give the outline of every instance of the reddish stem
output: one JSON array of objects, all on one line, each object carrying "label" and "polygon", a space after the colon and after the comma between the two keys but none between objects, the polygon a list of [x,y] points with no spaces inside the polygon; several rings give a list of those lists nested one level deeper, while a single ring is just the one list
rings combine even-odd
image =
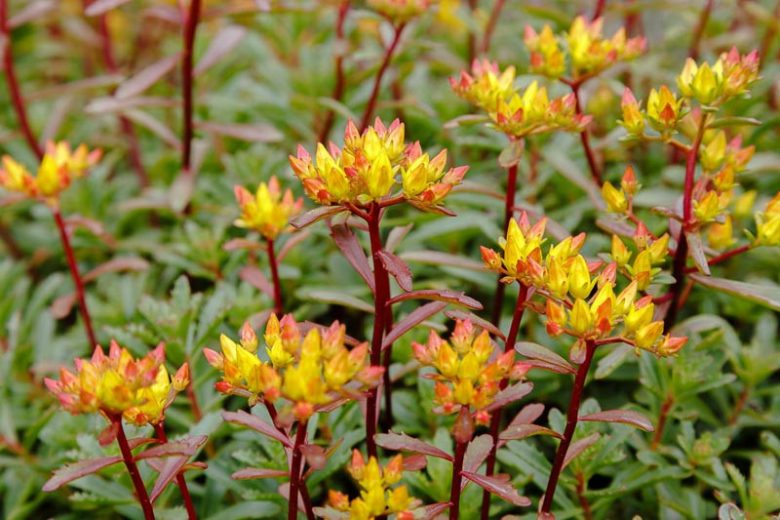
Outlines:
[{"label": "reddish stem", "polygon": [[376,76],[372,90],[367,104],[361,120],[360,131],[365,130],[369,125],[375,109],[383,77],[387,70],[391,61],[393,54],[399,43],[403,31],[406,25],[404,22],[394,27],[394,35],[390,45],[386,49],[384,57]]},{"label": "reddish stem", "polygon": [[492,37],[496,27],[505,3],[505,0],[496,0],[495,2],[486,26],[482,44],[482,54],[486,55],[489,53]]},{"label": "reddish stem", "polygon": [[3,56],[3,68],[12,104],[21,130],[28,145],[38,158],[39,160],[43,158],[44,153],[42,148],[35,138],[30,126],[23,97],[22,97],[18,81],[15,70],[12,49],[12,40],[11,31],[8,24],[8,0],[0,0],[0,38],[4,43],[1,52]]},{"label": "reddish stem", "polygon": [[684,185],[683,200],[683,219],[677,239],[677,245],[673,262],[672,274],[675,280],[671,290],[672,298],[664,322],[664,329],[670,331],[676,321],[680,300],[685,284],[685,276],[688,251],[687,239],[685,233],[689,228],[692,222],[692,204],[695,174],[698,152],[706,126],[707,119],[706,114],[702,113],[697,134],[687,156]]},{"label": "reddish stem", "polygon": [[[746,244],[724,252],[708,260],[708,263],[710,266],[719,264],[733,257],[741,254],[751,250],[752,246],[751,244]],[[697,269],[693,267],[689,267],[684,271],[687,273],[697,272]]]},{"label": "reddish stem", "polygon": [[573,438],[578,421],[578,417],[583,391],[596,346],[592,340],[586,340],[586,355],[584,360],[577,370],[567,415],[567,421],[562,439],[556,452],[541,508],[541,513],[550,513],[554,495],[567,452]]},{"label": "reddish stem", "polygon": [[[371,366],[380,366],[383,340],[385,328],[387,301],[389,297],[389,280],[380,255],[382,248],[380,229],[381,209],[376,203],[372,203],[369,210],[367,222],[373,263],[375,294],[374,321],[370,358]],[[367,455],[376,457],[376,445],[374,440],[377,424],[377,389],[373,388],[369,392],[367,399],[366,427]]]},{"label": "reddish stem", "polygon": [[456,440],[452,474],[450,499],[449,520],[459,520],[459,515],[462,473],[464,458],[468,442]]},{"label": "reddish stem", "polygon": [[[507,185],[505,195],[504,220],[503,229],[506,234],[510,219],[512,218],[515,204],[515,199],[518,169],[518,162],[507,168]],[[501,313],[503,306],[505,291],[505,284],[501,282],[503,275],[499,274],[497,280],[496,290],[494,294],[492,322],[495,326],[499,324],[501,317]]]},{"label": "reddish stem", "polygon": [[86,303],[84,286],[70,241],[65,223],[60,212],[59,208],[53,207],[52,211],[59,233],[62,245],[65,252],[71,275],[75,285],[77,297],[82,318],[91,347],[94,348],[97,344],[96,338],[93,329],[91,317]]},{"label": "reddish stem", "polygon": [[[189,490],[183,473],[179,473],[176,477],[176,481],[182,495],[182,497],[188,517],[191,520],[197,519],[197,515],[194,508]],[[155,431],[158,439],[164,444],[168,442],[168,440],[163,423],[160,422],[153,425]]]},{"label": "reddish stem", "polygon": [[697,25],[696,25],[688,55],[695,60],[699,58],[699,49],[702,37],[711,14],[714,4],[713,0],[707,0],[700,13]]},{"label": "reddish stem", "polygon": [[275,252],[275,244],[273,239],[267,239],[267,245],[270,268],[272,276],[274,303],[274,311],[277,315],[281,315],[283,312],[283,306],[281,286],[278,270],[278,263]]},{"label": "reddish stem", "polygon": [[740,393],[735,405],[734,409],[729,419],[728,424],[732,426],[736,424],[746,404],[749,397],[750,392],[750,388],[746,385]]},{"label": "reddish stem", "polygon": [[592,520],[592,513],[590,505],[585,495],[586,489],[586,484],[584,476],[582,473],[578,473],[576,477],[577,483],[576,489],[579,502],[583,512],[583,516],[585,520]]},{"label": "reddish stem", "polygon": [[[508,352],[512,350],[516,342],[525,308],[525,304],[529,296],[529,287],[521,283],[509,332],[506,338],[504,352]],[[496,410],[491,418],[490,429],[490,434],[493,440],[493,444],[486,460],[486,470],[485,475],[490,476],[494,474],[498,444],[498,439],[502,413],[502,407]],[[489,518],[490,494],[486,489],[483,493],[481,508],[481,519],[486,520]],[[498,388],[503,389],[507,387],[508,380],[503,378]]]},{"label": "reddish stem", "polygon": [[[473,29],[469,30],[467,45],[467,60],[469,64],[476,58],[476,35]],[[478,0],[468,0],[468,5],[473,19],[473,17],[477,8]]]},{"label": "reddish stem", "polygon": [[305,482],[301,482],[302,456],[301,448],[305,441],[307,422],[301,420],[298,424],[293,448],[290,472],[289,504],[288,509],[288,520],[297,520],[298,500],[299,489],[305,486]]},{"label": "reddish stem", "polygon": [[[390,374],[390,367],[392,359],[392,345],[384,350],[383,361],[384,370],[383,375],[384,399],[385,405],[383,427],[387,432],[392,428],[394,421],[392,402],[392,382]],[[386,309],[385,326],[385,336],[389,334],[392,330],[393,323],[392,310],[392,306],[388,305]]]},{"label": "reddish stem", "polygon": [[[590,144],[589,133],[587,128],[584,128],[580,133],[580,137],[582,145],[588,164],[592,178],[599,187],[602,185],[601,174],[598,166],[596,162],[595,156]],[[580,95],[580,88],[583,81],[578,81],[570,82],[570,86],[575,98],[575,111],[578,116],[582,114]]]},{"label": "reddish stem", "polygon": [[186,174],[191,174],[191,144],[193,132],[193,56],[194,42],[201,9],[201,0],[191,0],[185,19],[183,38],[182,69],[183,109],[183,127],[182,168]]},{"label": "reddish stem", "polygon": [[606,4],[606,0],[597,0],[596,4],[591,20],[594,21],[601,17],[603,14],[604,9]]},{"label": "reddish stem", "polygon": [[651,450],[656,450],[659,445],[660,445],[668,418],[669,415],[674,405],[674,397],[670,393],[665,399],[661,407],[657,424],[651,444]]},{"label": "reddish stem", "polygon": [[132,481],[138,501],[142,508],[145,520],[154,520],[155,517],[153,508],[143,481],[135,461],[123,428],[121,416],[109,418],[116,424],[117,430],[117,442],[120,448],[124,462]]},{"label": "reddish stem", "polygon": [[[343,64],[344,60],[343,49],[338,48],[334,57],[335,83],[331,98],[336,101],[341,101],[346,85],[346,81]],[[339,45],[344,42],[344,28],[345,22],[350,5],[350,0],[343,0],[339,8],[336,24],[336,44]],[[318,142],[322,143],[326,143],[335,120],[335,113],[333,109],[328,109],[324,122],[319,134]]]}]

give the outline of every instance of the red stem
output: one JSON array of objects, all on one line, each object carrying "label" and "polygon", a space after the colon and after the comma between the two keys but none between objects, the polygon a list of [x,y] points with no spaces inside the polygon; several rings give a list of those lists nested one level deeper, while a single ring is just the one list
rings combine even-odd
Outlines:
[{"label": "red stem", "polygon": [[603,14],[604,9],[606,4],[606,0],[597,0],[597,1],[591,20],[594,21],[601,17]]},{"label": "red stem", "polygon": [[84,285],[78,269],[75,256],[73,251],[67,231],[66,226],[59,209],[54,207],[52,211],[59,232],[62,245],[65,252],[71,275],[75,285],[79,307],[86,332],[92,348],[94,348],[97,344],[89,311],[86,303]]},{"label": "red stem", "polygon": [[[467,45],[467,60],[469,64],[476,58],[476,35],[473,29],[469,30]],[[478,0],[468,0],[468,4],[472,17],[473,18],[477,8]]]},{"label": "red stem", "polygon": [[696,26],[694,30],[694,33],[688,55],[695,60],[699,58],[699,49],[701,40],[708,21],[710,17],[714,4],[713,0],[707,0],[706,3],[702,9]]},{"label": "red stem", "polygon": [[584,476],[582,473],[578,473],[576,477],[577,479],[577,494],[579,502],[583,512],[583,516],[585,520],[592,520],[592,513],[590,505],[585,495],[586,489],[586,484]]},{"label": "red stem", "polygon": [[288,510],[288,520],[297,520],[298,500],[299,488],[305,487],[305,483],[301,482],[302,455],[301,448],[305,441],[307,422],[301,420],[298,424],[293,449],[290,473],[289,503]]},{"label": "red stem", "polygon": [[735,405],[734,409],[730,417],[728,424],[732,426],[736,424],[746,404],[749,397],[750,391],[750,387],[745,386],[740,393]]},{"label": "red stem", "polygon": [[[186,511],[187,511],[188,519],[193,520],[198,518],[194,508],[189,490],[185,479],[183,473],[179,473],[176,477],[176,481],[182,495]],[[155,431],[158,439],[165,445],[168,441],[164,426],[162,422],[160,422],[153,425]]]},{"label": "red stem", "polygon": [[27,115],[24,100],[21,93],[15,70],[12,49],[12,40],[11,31],[8,25],[8,0],[0,0],[0,37],[4,42],[2,51],[3,59],[3,69],[5,73],[6,81],[14,110],[21,130],[28,145],[35,154],[39,160],[43,158],[44,153],[42,148],[35,138],[31,129]]},{"label": "red stem", "polygon": [[464,458],[468,442],[456,440],[452,474],[450,499],[449,520],[458,520],[460,503],[462,473]]},{"label": "red stem", "polygon": [[[509,332],[506,339],[504,352],[512,351],[516,342],[525,308],[525,304],[529,295],[529,287],[521,283]],[[498,444],[498,439],[502,413],[502,407],[496,410],[491,418],[490,429],[490,434],[493,440],[493,444],[486,460],[486,470],[485,475],[490,476],[494,474]],[[481,519],[486,520],[489,518],[490,494],[486,489],[483,493],[481,509]],[[504,378],[500,383],[499,389],[505,389],[509,380]]]},{"label": "red stem", "polygon": [[[746,244],[724,252],[708,260],[708,264],[712,266],[723,262],[733,257],[741,254],[751,250],[752,246],[751,244]],[[692,267],[686,269],[685,272],[688,273],[696,272],[698,270]]]},{"label": "red stem", "polygon": [[281,286],[278,271],[278,263],[275,252],[275,244],[273,239],[267,239],[267,245],[270,268],[272,276],[274,303],[274,311],[279,317],[283,312],[283,306]]},{"label": "red stem", "polygon": [[[345,89],[346,81],[343,64],[344,60],[343,49],[338,48],[334,57],[335,83],[331,98],[336,101],[341,101]],[[344,43],[344,28],[345,22],[350,5],[350,0],[343,0],[339,8],[336,24],[336,41],[337,45]],[[326,115],[325,120],[319,134],[318,142],[322,143],[326,143],[335,120],[335,110],[329,109]]]},{"label": "red stem", "polygon": [[391,61],[394,52],[399,43],[402,32],[406,25],[404,22],[394,28],[394,36],[392,42],[387,48],[382,62],[375,78],[374,84],[367,104],[361,120],[360,130],[362,131],[366,129],[370,123],[372,117],[375,110],[381,84],[384,75]]},{"label": "red stem", "polygon": [[[383,375],[384,397],[385,406],[383,427],[387,432],[393,427],[394,421],[392,402],[392,381],[390,375],[390,367],[392,359],[392,345],[384,350],[383,361],[384,370]],[[388,305],[386,310],[385,325],[385,335],[388,335],[392,330],[393,325],[392,306]]]},{"label": "red stem", "polygon": [[486,26],[482,44],[482,54],[485,55],[489,53],[492,37],[496,27],[505,3],[505,0],[496,0],[495,2]]},{"label": "red stem", "polygon": [[[509,222],[513,215],[515,202],[518,168],[518,164],[516,163],[507,168],[507,185],[505,195],[504,222],[503,229],[505,234],[508,228]],[[501,282],[503,275],[499,274],[497,280],[496,290],[494,294],[492,322],[495,326],[499,324],[501,317],[501,313],[503,306],[505,291],[505,284]]]},{"label": "red stem", "polygon": [[[580,137],[584,152],[587,160],[591,175],[594,181],[599,187],[602,185],[601,174],[595,159],[595,156],[590,144],[588,128],[584,128],[580,133]],[[570,86],[575,97],[575,108],[576,114],[582,115],[580,93],[581,82],[575,81],[570,84]]]},{"label": "red stem", "polygon": [[671,290],[672,298],[664,322],[664,329],[670,331],[676,321],[680,300],[685,284],[685,276],[688,251],[688,246],[685,233],[692,224],[692,204],[695,174],[698,152],[706,126],[707,119],[706,114],[702,113],[697,134],[687,155],[683,199],[683,219],[677,239],[677,246],[674,257],[672,274],[675,280]]},{"label": "red stem", "polygon": [[201,10],[201,0],[191,0],[186,17],[183,37],[182,72],[183,106],[183,127],[182,168],[186,174],[191,174],[191,144],[193,133],[193,56],[194,41]]},{"label": "red stem", "polygon": [[541,508],[541,513],[550,513],[555,492],[566,455],[574,435],[578,420],[578,416],[584,387],[596,346],[592,340],[586,340],[586,355],[584,360],[577,370],[567,415],[567,421],[562,439],[556,452]]},{"label": "red stem", "polygon": [[[379,226],[380,226],[381,208],[374,202],[370,207],[367,221],[373,264],[375,292],[374,323],[370,357],[371,366],[380,366],[381,362],[382,345],[385,327],[387,301],[389,297],[389,280],[380,255],[382,244]],[[377,426],[377,389],[373,388],[369,392],[366,405],[366,438],[368,455],[376,457],[377,452],[374,438]]]},{"label": "red stem", "polygon": [[155,517],[153,508],[143,481],[135,461],[123,428],[121,416],[109,418],[117,425],[117,440],[126,467],[133,483],[138,501],[142,508],[145,520],[154,520]]},{"label": "red stem", "polygon": [[655,450],[659,446],[663,436],[668,417],[674,405],[674,398],[670,393],[666,398],[662,404],[659,414],[659,418],[657,424],[651,444],[651,450]]}]

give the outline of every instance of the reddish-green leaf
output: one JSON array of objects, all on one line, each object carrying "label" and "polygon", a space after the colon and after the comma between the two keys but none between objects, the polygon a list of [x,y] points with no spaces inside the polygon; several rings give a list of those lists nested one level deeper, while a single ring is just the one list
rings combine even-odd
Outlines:
[{"label": "reddish-green leaf", "polygon": [[755,302],[780,312],[780,289],[775,285],[770,282],[762,285],[706,276],[698,273],[693,273],[689,277],[701,285]]},{"label": "reddish-green leaf", "polygon": [[579,418],[580,421],[606,422],[613,423],[620,423],[633,426],[649,432],[654,431],[652,423],[641,413],[631,410],[621,410],[618,409],[599,412],[587,415]]},{"label": "reddish-green leaf", "polygon": [[170,484],[183,469],[189,458],[185,456],[178,456],[176,457],[170,457],[165,459],[158,469],[159,475],[150,494],[151,501],[154,502],[164,490],[167,485]]},{"label": "reddish-green leaf", "polygon": [[435,301],[426,304],[416,309],[396,324],[392,330],[385,338],[382,345],[383,349],[388,348],[395,341],[404,334],[430,317],[436,314],[442,310],[448,305],[444,302]]},{"label": "reddish-green leaf", "polygon": [[382,249],[379,253],[380,260],[389,274],[393,276],[400,288],[407,292],[412,290],[412,274],[410,268],[405,262],[395,255]]},{"label": "reddish-green leaf", "polygon": [[325,465],[327,461],[326,450],[320,446],[310,444],[306,444],[300,447],[301,452],[305,458],[308,465],[315,469],[322,469]]},{"label": "reddish-green leaf", "polygon": [[170,56],[165,57],[150,65],[143,69],[127,80],[121,83],[114,94],[117,99],[124,99],[134,97],[143,92],[154,84],[174,68],[180,59],[180,54],[177,53]]},{"label": "reddish-green leaf", "polygon": [[342,253],[349,263],[366,283],[373,293],[374,289],[374,276],[365,253],[359,242],[354,234],[346,223],[330,225],[331,236]]},{"label": "reddish-green leaf", "polygon": [[245,282],[260,290],[262,292],[269,296],[273,296],[273,287],[265,275],[257,267],[248,265],[242,268],[239,273],[239,278]]},{"label": "reddish-green leaf", "polygon": [[325,219],[346,211],[345,207],[339,206],[322,206],[306,212],[292,219],[289,223],[295,228],[300,229],[304,228],[320,220]]},{"label": "reddish-green leaf", "polygon": [[544,405],[537,403],[533,403],[524,406],[517,414],[510,423],[509,426],[512,426],[524,424],[531,424],[543,414],[544,410]]},{"label": "reddish-green leaf", "polygon": [[492,411],[523,398],[533,390],[533,384],[529,382],[518,382],[498,392],[490,405],[485,409],[488,411]]},{"label": "reddish-green leaf", "polygon": [[198,63],[192,72],[195,76],[199,75],[215,64],[222,58],[230,53],[240,42],[246,34],[246,30],[242,27],[234,25],[230,25],[221,29],[212,40]]},{"label": "reddish-green leaf", "polygon": [[225,421],[247,427],[280,442],[287,447],[293,447],[289,438],[278,430],[272,425],[268,424],[258,417],[239,409],[239,412],[233,412],[223,411],[222,416]]},{"label": "reddish-green leaf", "polygon": [[493,447],[493,440],[490,434],[482,434],[471,440],[468,445],[464,456],[463,469],[466,471],[476,471],[485,460]]},{"label": "reddish-green leaf", "polygon": [[710,275],[711,273],[705,251],[701,236],[698,232],[686,232],[685,235],[687,240],[690,256],[693,260],[698,270],[706,275]]},{"label": "reddish-green leaf", "polygon": [[569,362],[556,353],[539,344],[530,342],[517,342],[514,347],[516,351],[527,358],[534,360],[539,360],[545,364],[556,368],[563,373],[575,373],[576,371]]},{"label": "reddish-green leaf", "polygon": [[189,436],[181,439],[156,446],[142,452],[135,456],[136,461],[144,459],[177,456],[183,456],[190,457],[197,452],[198,449],[204,445],[207,440],[206,436],[199,435],[197,436]]},{"label": "reddish-green leaf", "polygon": [[77,479],[94,473],[104,468],[120,462],[122,458],[118,456],[107,456],[98,458],[80,461],[62,467],[56,470],[53,475],[43,486],[42,490],[45,492],[51,492],[72,481]]},{"label": "reddish-green leaf", "polygon": [[601,436],[599,433],[594,433],[571,444],[568,449],[563,464],[564,468],[575,458],[588,448],[597,442]]},{"label": "reddish-green leaf", "polygon": [[440,449],[423,441],[404,434],[392,433],[378,434],[375,437],[376,444],[381,447],[391,450],[406,451],[444,459],[450,461],[452,460],[452,456]]},{"label": "reddish-green leaf", "polygon": [[288,473],[287,471],[267,468],[245,468],[235,472],[230,476],[235,480],[246,480],[270,478],[287,477]]},{"label": "reddish-green leaf", "polygon": [[498,435],[501,440],[518,440],[537,435],[547,435],[559,438],[563,438],[560,434],[548,428],[534,424],[519,424],[515,425],[511,425]]},{"label": "reddish-green leaf", "polygon": [[402,301],[413,299],[417,299],[441,301],[458,305],[461,305],[474,310],[482,310],[483,306],[480,302],[468,296],[463,292],[447,290],[424,289],[426,290],[419,290],[402,293],[390,300],[389,303],[393,304]]},{"label": "reddish-green leaf", "polygon": [[129,2],[131,0],[96,0],[88,4],[84,11],[84,15],[91,17],[98,16],[106,13],[109,11]]},{"label": "reddish-green leaf", "polygon": [[514,505],[522,507],[531,505],[531,501],[526,497],[519,495],[517,491],[512,485],[507,474],[502,476],[496,475],[490,477],[467,471],[462,471],[461,475],[465,478],[475,483],[489,492],[496,495]]}]

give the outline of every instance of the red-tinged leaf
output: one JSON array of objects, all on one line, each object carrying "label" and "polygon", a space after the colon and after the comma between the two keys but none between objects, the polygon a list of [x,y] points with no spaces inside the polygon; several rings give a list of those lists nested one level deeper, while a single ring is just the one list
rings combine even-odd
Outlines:
[{"label": "red-tinged leaf", "polygon": [[444,313],[449,319],[460,320],[470,320],[475,325],[487,331],[495,337],[505,340],[505,336],[501,330],[488,321],[472,313],[459,310],[451,310]]},{"label": "red-tinged leaf", "polygon": [[780,311],[780,288],[776,285],[768,281],[762,285],[714,277],[710,277],[696,273],[692,273],[689,278],[704,286],[752,301],[768,307],[776,311]]},{"label": "red-tinged leaf", "polygon": [[246,480],[272,478],[288,477],[288,471],[265,468],[245,468],[232,473],[231,478],[235,480]]},{"label": "red-tinged leaf", "polygon": [[113,248],[116,244],[116,241],[112,235],[106,230],[104,225],[100,221],[79,215],[74,215],[67,218],[66,222],[69,229],[83,228],[102,240],[108,245]]},{"label": "red-tinged leaf", "polygon": [[530,342],[517,342],[514,347],[517,352],[529,359],[541,361],[549,365],[555,366],[568,373],[575,373],[576,371],[571,364],[558,354],[539,344]]},{"label": "red-tinged leaf", "polygon": [[150,494],[150,499],[153,503],[164,490],[176,477],[183,469],[187,462],[189,457],[183,457],[172,457],[166,458],[160,467],[159,475]]},{"label": "red-tinged leaf", "polygon": [[231,412],[223,411],[222,414],[224,420],[231,423],[241,425],[249,428],[280,442],[285,446],[291,448],[292,444],[289,438],[280,432],[273,426],[266,423],[258,417],[241,410],[237,412]]},{"label": "red-tinged leaf", "polygon": [[594,433],[571,444],[568,449],[563,464],[563,469],[576,457],[599,440],[601,436],[599,433]]},{"label": "red-tinged leaf", "polygon": [[521,399],[530,393],[533,388],[533,384],[529,382],[518,382],[504,389],[497,393],[493,401],[486,409],[488,411],[493,411]]},{"label": "red-tinged leaf", "polygon": [[107,74],[90,77],[86,79],[72,81],[72,82],[52,84],[28,95],[26,99],[31,101],[37,99],[58,98],[68,94],[73,94],[88,90],[105,88],[114,86],[121,82],[124,78],[121,74]]},{"label": "red-tinged leaf", "polygon": [[159,439],[149,438],[144,438],[140,437],[138,438],[128,439],[128,445],[130,446],[131,450],[143,445],[160,443]]},{"label": "red-tinged leaf", "polygon": [[291,250],[298,244],[307,238],[310,234],[309,230],[305,230],[293,234],[287,239],[277,255],[277,261],[280,262],[284,259],[289,252]]},{"label": "red-tinged leaf", "polygon": [[83,282],[90,282],[107,273],[130,272],[137,272],[144,271],[149,268],[149,263],[145,260],[139,257],[118,257],[101,264],[84,275]]},{"label": "red-tinged leaf", "polygon": [[650,432],[654,431],[653,423],[642,414],[638,412],[630,410],[621,410],[617,409],[599,412],[580,417],[580,421],[606,422],[613,423],[619,423],[634,426],[643,430]]},{"label": "red-tinged leaf", "polygon": [[395,255],[382,249],[379,253],[380,260],[389,274],[395,279],[401,289],[408,292],[412,290],[412,274],[408,265]]},{"label": "red-tinged leaf", "polygon": [[120,462],[122,458],[118,456],[110,456],[86,460],[64,466],[54,471],[53,475],[43,486],[42,490],[45,492],[51,492],[72,481],[77,479],[94,473],[104,468]]},{"label": "red-tinged leaf", "polygon": [[86,7],[84,11],[84,15],[91,17],[99,16],[130,1],[131,0],[95,0]]},{"label": "red-tinged leaf", "polygon": [[689,256],[692,258],[697,269],[706,275],[710,275],[711,273],[707,257],[704,249],[704,245],[700,234],[696,232],[686,232],[685,234],[688,245]]},{"label": "red-tinged leaf", "polygon": [[306,444],[300,447],[300,450],[309,466],[316,470],[325,467],[327,461],[326,450],[320,446],[310,444]]},{"label": "red-tinged leaf", "polygon": [[148,66],[130,78],[120,84],[114,94],[117,99],[125,99],[137,96],[149,88],[176,67],[181,55],[178,53],[166,57]]},{"label": "red-tinged leaf", "polygon": [[31,2],[23,8],[17,11],[17,13],[12,17],[7,20],[8,28],[13,29],[44,16],[57,8],[57,3],[53,0],[38,0]]},{"label": "red-tinged leaf", "polygon": [[101,446],[106,446],[112,443],[116,438],[118,433],[119,427],[119,423],[115,421],[111,421],[108,425],[98,436],[98,441]]},{"label": "red-tinged leaf", "polygon": [[471,309],[478,310],[482,310],[483,306],[480,302],[468,296],[463,292],[448,290],[442,290],[426,289],[402,293],[388,301],[391,304],[412,299],[418,299],[440,301],[464,306]]},{"label": "red-tinged leaf", "polygon": [[236,124],[211,122],[203,121],[196,124],[198,128],[204,131],[248,142],[270,143],[279,141],[284,137],[280,132],[270,125],[258,123],[254,124]]},{"label": "red-tinged leaf", "polygon": [[246,250],[264,250],[265,248],[261,243],[256,241],[242,238],[236,238],[228,241],[223,244],[223,250],[227,251]]},{"label": "red-tinged leaf", "polygon": [[537,435],[547,435],[559,438],[563,438],[560,434],[551,429],[535,424],[520,424],[516,425],[511,425],[499,434],[499,438],[504,441],[513,440],[518,440]]},{"label": "red-tinged leaf", "polygon": [[402,259],[408,262],[413,262],[434,265],[440,265],[453,267],[476,271],[485,271],[487,270],[483,263],[474,261],[460,256],[434,251],[408,251],[399,255]]},{"label": "red-tinged leaf", "polygon": [[241,280],[251,285],[267,295],[273,297],[273,287],[265,275],[255,266],[245,266],[239,271],[239,276]]},{"label": "red-tinged leaf", "polygon": [[354,234],[346,223],[330,225],[331,236],[343,255],[358,274],[366,283],[373,293],[374,291],[374,279],[372,271],[365,253],[359,242]]},{"label": "red-tinged leaf", "polygon": [[523,156],[524,148],[524,140],[516,140],[512,139],[507,147],[500,152],[498,159],[498,164],[503,168],[507,169],[518,164]]},{"label": "red-tinged leaf", "polygon": [[489,492],[498,496],[514,505],[522,507],[531,505],[531,501],[526,497],[519,495],[517,491],[512,485],[507,476],[501,477],[495,475],[490,477],[467,471],[462,471],[461,475],[465,478],[475,483]]},{"label": "red-tinged leaf", "polygon": [[385,250],[394,253],[395,249],[409,232],[412,228],[414,224],[409,224],[405,226],[398,226],[391,229],[386,239],[385,244]]},{"label": "red-tinged leaf", "polygon": [[524,424],[530,424],[536,421],[544,412],[544,405],[537,403],[533,403],[525,406],[520,410],[510,423],[509,426],[514,426]]},{"label": "red-tinged leaf", "polygon": [[215,64],[221,59],[231,53],[240,42],[246,34],[246,30],[242,27],[234,25],[230,25],[221,29],[212,40],[201,58],[193,70],[193,74],[196,76],[201,74]]},{"label": "red-tinged leaf", "polygon": [[121,112],[134,109],[154,107],[172,107],[177,105],[170,99],[161,97],[145,96],[136,96],[129,98],[119,99],[112,96],[108,97],[96,98],[92,100],[85,106],[84,111],[90,114],[101,114]]},{"label": "red-tinged leaf", "polygon": [[394,325],[393,329],[384,339],[382,346],[383,349],[388,348],[395,341],[404,334],[430,317],[443,310],[448,303],[435,301],[426,304],[416,309]]},{"label": "red-tinged leaf", "polygon": [[293,227],[300,229],[304,228],[320,220],[331,217],[346,211],[345,207],[339,206],[322,206],[306,212],[292,219],[290,223]]},{"label": "red-tinged leaf", "polygon": [[550,371],[555,373],[562,374],[572,374],[573,372],[567,368],[559,365],[555,365],[541,360],[533,360],[529,359],[522,362],[531,367],[537,368]]},{"label": "red-tinged leaf", "polygon": [[77,301],[77,295],[74,291],[74,293],[65,294],[55,299],[50,306],[50,311],[53,318],[59,320],[69,315]]},{"label": "red-tinged leaf", "polygon": [[425,455],[419,454],[414,454],[403,457],[403,470],[412,472],[421,470],[426,467],[427,463],[427,459]]},{"label": "red-tinged leaf", "polygon": [[483,434],[474,438],[468,445],[464,456],[463,469],[466,471],[477,471],[477,470],[485,460],[493,447],[493,440],[491,434]]},{"label": "red-tinged leaf", "polygon": [[131,109],[123,112],[126,117],[141,126],[145,128],[162,139],[166,143],[178,151],[182,148],[181,142],[175,133],[166,125],[146,112],[135,109]]},{"label": "red-tinged leaf", "polygon": [[445,460],[452,461],[452,456],[440,449],[423,441],[404,434],[392,433],[378,434],[375,437],[376,444],[386,449],[400,451],[407,451],[424,455],[440,458]]},{"label": "red-tinged leaf", "polygon": [[185,437],[179,440],[165,443],[151,448],[145,451],[140,453],[135,456],[136,460],[176,456],[185,456],[188,458],[195,454],[207,441],[207,437],[201,435]]},{"label": "red-tinged leaf", "polygon": [[442,513],[450,507],[450,503],[449,502],[445,503],[438,503],[427,505],[414,509],[413,511],[415,514],[415,518],[420,518],[423,520],[433,520],[439,518]]}]

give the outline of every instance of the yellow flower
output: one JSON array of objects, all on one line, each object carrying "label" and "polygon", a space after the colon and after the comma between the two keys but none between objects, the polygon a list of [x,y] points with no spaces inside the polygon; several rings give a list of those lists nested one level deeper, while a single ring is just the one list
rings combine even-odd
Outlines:
[{"label": "yellow flower", "polygon": [[599,19],[589,22],[582,16],[578,16],[573,22],[567,35],[568,49],[571,64],[572,76],[576,79],[597,74],[619,61],[624,61],[632,59],[641,54],[645,48],[645,41],[644,37],[626,38],[625,28],[621,28],[609,39],[605,39],[602,35],[603,19]]},{"label": "yellow flower", "polygon": [[719,168],[724,162],[726,158],[727,145],[725,131],[719,130],[706,146],[701,147],[699,153],[700,164],[705,171],[713,172]]},{"label": "yellow flower", "polygon": [[647,113],[648,119],[652,127],[663,134],[667,135],[672,133],[677,127],[677,125],[682,115],[682,99],[677,99],[676,97],[666,85],[662,85],[658,90],[652,89],[649,95],[647,105]]},{"label": "yellow flower", "polygon": [[733,236],[733,227],[731,215],[726,215],[723,223],[714,223],[709,226],[707,230],[707,240],[710,246],[716,249],[724,249],[734,244],[735,240]]},{"label": "yellow flower", "polygon": [[268,184],[260,182],[254,196],[244,188],[240,186],[234,187],[235,196],[241,210],[241,217],[234,222],[236,226],[253,230],[258,232],[269,240],[274,240],[287,226],[290,219],[301,211],[304,202],[301,198],[294,200],[292,193],[289,189],[282,195],[277,178],[272,176]]},{"label": "yellow flower", "polygon": [[524,42],[530,53],[530,68],[532,72],[544,75],[548,77],[556,79],[563,75],[565,71],[565,55],[561,49],[557,39],[549,25],[545,25],[539,34],[530,26],[526,25],[524,36]]},{"label": "yellow flower", "polygon": [[590,273],[586,260],[583,256],[577,255],[574,259],[569,268],[569,291],[572,296],[578,299],[586,299],[595,285],[595,280],[591,280]]},{"label": "yellow flower", "polygon": [[483,247],[482,252],[487,267],[498,272],[506,275],[508,280],[518,279],[529,285],[538,285],[543,283],[542,274],[542,257],[541,246],[544,241],[543,236],[546,222],[543,218],[531,227],[527,214],[523,213],[520,220],[510,219],[506,237],[499,238],[499,244],[503,251],[501,256],[494,251]]},{"label": "yellow flower", "polygon": [[639,135],[643,134],[645,126],[645,121],[638,102],[630,89],[626,86],[621,101],[621,106],[623,119],[619,122],[630,134]]},{"label": "yellow flower", "polygon": [[758,245],[765,245],[776,246],[780,245],[780,192],[773,197],[773,198],[767,205],[764,211],[756,214],[757,234],[754,244]]},{"label": "yellow flower", "polygon": [[484,59],[474,61],[470,72],[461,71],[459,78],[450,78],[450,84],[454,92],[460,97],[487,112],[495,110],[500,100],[508,99],[514,92],[515,68],[511,66],[502,71],[499,68],[497,63]]},{"label": "yellow flower", "polygon": [[724,54],[712,65],[705,63],[700,65],[690,58],[686,61],[684,68],[677,79],[678,86],[683,96],[695,99],[703,105],[718,105],[733,97],[746,92],[748,88],[758,77],[758,53],[754,51],[742,57],[736,49],[732,48],[729,52]]},{"label": "yellow flower", "polygon": [[608,212],[624,214],[628,209],[628,200],[622,188],[620,189],[615,188],[610,182],[605,182],[602,186],[602,195],[607,206]]},{"label": "yellow flower", "polygon": [[712,222],[719,216],[728,205],[730,198],[730,193],[718,194],[715,190],[706,192],[704,196],[693,202],[693,210],[695,218],[701,223]]},{"label": "yellow flower", "polygon": [[612,235],[611,259],[620,267],[625,266],[630,260],[632,253],[625,245],[623,241],[616,235]]}]

